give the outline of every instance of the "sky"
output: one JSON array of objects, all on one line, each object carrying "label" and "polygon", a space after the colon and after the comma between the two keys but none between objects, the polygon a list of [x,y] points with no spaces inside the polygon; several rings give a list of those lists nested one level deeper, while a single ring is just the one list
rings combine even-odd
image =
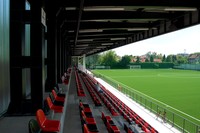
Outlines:
[{"label": "sky", "polygon": [[126,55],[131,55],[138,56],[143,55],[150,51],[153,52],[164,55],[165,54],[166,56],[172,54],[185,53],[185,52],[189,54],[192,53],[196,52],[200,52],[200,25],[196,25],[191,27],[180,30],[163,35],[162,35],[134,43],[130,44],[117,48],[113,49],[113,51],[115,51],[117,55],[121,56]]}]

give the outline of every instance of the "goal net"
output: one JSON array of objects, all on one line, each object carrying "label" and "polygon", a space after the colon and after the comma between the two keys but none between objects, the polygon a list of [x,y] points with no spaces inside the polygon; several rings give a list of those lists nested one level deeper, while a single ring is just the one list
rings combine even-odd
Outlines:
[{"label": "goal net", "polygon": [[130,65],[130,69],[141,69],[141,65]]},{"label": "goal net", "polygon": [[102,66],[98,65],[100,66],[95,66],[95,69],[110,69],[110,66]]}]

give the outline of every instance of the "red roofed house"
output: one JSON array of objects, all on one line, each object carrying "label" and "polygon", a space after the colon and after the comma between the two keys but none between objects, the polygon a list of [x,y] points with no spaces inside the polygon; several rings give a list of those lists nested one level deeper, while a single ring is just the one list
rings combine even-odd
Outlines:
[{"label": "red roofed house", "polygon": [[194,64],[198,62],[200,62],[200,54],[191,54],[188,59],[188,62],[192,64]]},{"label": "red roofed house", "polygon": [[160,59],[154,59],[154,62],[161,63],[163,61]]}]

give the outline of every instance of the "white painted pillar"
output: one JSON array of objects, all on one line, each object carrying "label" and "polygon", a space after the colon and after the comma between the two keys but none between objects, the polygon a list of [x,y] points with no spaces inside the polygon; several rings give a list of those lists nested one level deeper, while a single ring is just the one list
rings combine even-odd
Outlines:
[{"label": "white painted pillar", "polygon": [[77,67],[79,68],[80,67],[79,60],[80,57],[78,55],[77,60]]},{"label": "white painted pillar", "polygon": [[86,71],[86,67],[85,60],[85,53],[83,56],[83,71]]}]

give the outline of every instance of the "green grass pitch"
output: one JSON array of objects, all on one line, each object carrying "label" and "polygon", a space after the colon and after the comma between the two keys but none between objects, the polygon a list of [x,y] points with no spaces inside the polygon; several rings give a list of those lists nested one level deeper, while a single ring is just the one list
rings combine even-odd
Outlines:
[{"label": "green grass pitch", "polygon": [[128,70],[96,70],[92,71],[95,73],[99,73],[108,77],[116,81],[126,85],[149,96],[162,102],[193,117],[197,119],[200,119],[200,71],[183,70],[167,69],[136,69],[132,70],[126,69]]}]

